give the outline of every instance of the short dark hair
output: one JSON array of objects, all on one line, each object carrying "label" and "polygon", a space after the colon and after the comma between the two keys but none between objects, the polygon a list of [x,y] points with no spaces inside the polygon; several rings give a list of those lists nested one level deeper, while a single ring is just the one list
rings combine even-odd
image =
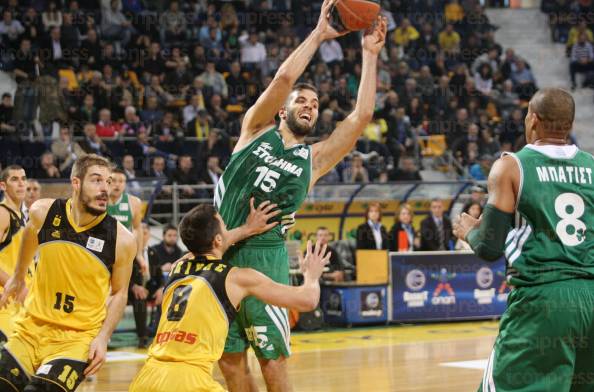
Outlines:
[{"label": "short dark hair", "polygon": [[5,97],[12,98],[12,95],[9,93],[3,93],[2,95],[2,99],[7,98]]},{"label": "short dark hair", "polygon": [[79,157],[75,162],[72,168],[71,173],[71,178],[76,177],[83,180],[89,168],[96,165],[106,167],[112,169],[110,161],[106,158],[95,154],[87,154]]},{"label": "short dark hair", "polygon": [[24,168],[23,167],[19,165],[13,164],[14,165],[10,165],[3,169],[0,173],[0,182],[6,182],[8,179],[10,175],[10,171],[13,170],[24,170]]},{"label": "short dark hair", "polygon": [[294,85],[291,91],[308,90],[310,90],[317,94],[318,94],[318,89],[312,84],[304,82],[299,82]]},{"label": "short dark hair", "polygon": [[200,204],[192,209],[185,215],[180,224],[180,236],[183,243],[187,248],[191,252],[195,255],[199,255],[207,253],[212,250],[212,246],[215,236],[221,233],[221,226],[217,216],[217,211],[212,204]]},{"label": "short dark hair", "polygon": [[178,228],[174,225],[170,223],[168,224],[167,224],[163,227],[162,234],[165,235],[167,231],[171,230],[178,231]]},{"label": "short dark hair", "polygon": [[566,137],[571,131],[575,115],[575,101],[570,93],[560,88],[544,88],[537,91],[531,99],[529,103],[530,107],[540,120],[545,131],[552,137]]},{"label": "short dark hair", "polygon": [[330,230],[325,226],[319,226],[318,228],[317,226],[316,232],[320,231],[321,230]]},{"label": "short dark hair", "polygon": [[126,175],[125,171],[121,168],[116,166],[117,167],[113,167],[111,171],[113,175],[114,174],[121,174],[125,176]]}]

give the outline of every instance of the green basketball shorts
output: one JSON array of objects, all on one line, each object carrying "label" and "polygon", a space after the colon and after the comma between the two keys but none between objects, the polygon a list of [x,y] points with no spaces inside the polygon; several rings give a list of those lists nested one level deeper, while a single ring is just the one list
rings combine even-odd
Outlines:
[{"label": "green basketball shorts", "polygon": [[[267,304],[254,297],[247,297],[242,302],[237,316],[234,322],[230,325],[224,351],[228,353],[244,352],[250,344],[258,358],[271,359],[276,359],[281,355],[285,357],[290,356],[290,330],[287,310]],[[237,249],[231,249],[225,256],[225,260],[234,266],[239,267],[252,268],[264,274],[276,282],[283,284],[289,284],[289,272],[288,253],[283,243],[278,246],[257,248],[244,246]]]},{"label": "green basketball shorts", "polygon": [[594,391],[594,280],[575,279],[548,283],[536,286],[514,288],[508,297],[508,306],[500,322],[500,329],[478,392],[519,392],[538,391],[563,392],[568,391],[577,392]]}]

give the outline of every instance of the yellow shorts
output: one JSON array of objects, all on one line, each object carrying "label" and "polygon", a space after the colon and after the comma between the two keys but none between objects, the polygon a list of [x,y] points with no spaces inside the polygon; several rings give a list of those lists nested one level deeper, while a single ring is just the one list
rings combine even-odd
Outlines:
[{"label": "yellow shorts", "polygon": [[179,392],[225,392],[226,390],[217,382],[212,377],[211,373],[197,366],[181,362],[164,362],[149,358],[138,374],[137,374],[129,388],[129,392],[168,392],[172,391]]},{"label": "yellow shorts", "polygon": [[[66,359],[70,362],[79,363],[82,368],[86,368],[90,343],[98,334],[99,330],[87,331],[82,331],[67,329],[41,321],[28,315],[16,322],[15,330],[5,347],[29,375],[33,375],[40,371],[47,371],[47,365],[43,370],[39,370],[41,366],[57,359]],[[84,375],[80,374],[76,377],[82,379]]]},{"label": "yellow shorts", "polygon": [[15,327],[15,324],[18,318],[22,318],[24,315],[24,307],[16,302],[12,302],[5,308],[0,310],[0,341],[2,341],[2,338],[8,339],[13,332]]}]

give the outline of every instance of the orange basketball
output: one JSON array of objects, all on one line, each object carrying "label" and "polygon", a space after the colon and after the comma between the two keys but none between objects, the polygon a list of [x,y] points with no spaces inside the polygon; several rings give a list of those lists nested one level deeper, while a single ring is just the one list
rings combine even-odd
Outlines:
[{"label": "orange basketball", "polygon": [[333,12],[333,25],[339,29],[337,30],[345,30],[356,31],[366,29],[373,25],[380,11],[380,5],[374,1],[364,0],[339,0],[335,5]]}]

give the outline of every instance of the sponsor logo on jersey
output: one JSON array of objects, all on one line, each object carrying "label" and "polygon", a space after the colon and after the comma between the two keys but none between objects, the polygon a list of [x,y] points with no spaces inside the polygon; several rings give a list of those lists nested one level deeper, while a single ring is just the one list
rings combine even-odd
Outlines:
[{"label": "sponsor logo on jersey", "polygon": [[424,287],[426,283],[426,276],[421,270],[417,269],[413,269],[407,273],[405,280],[406,285],[410,291],[403,291],[403,300],[409,308],[419,307],[423,307],[428,298],[428,290],[421,291]]},{"label": "sponsor logo on jersey", "polygon": [[52,222],[53,226],[57,227],[60,226],[61,222],[61,216],[59,215],[55,215]]},{"label": "sponsor logo on jersey", "polygon": [[61,234],[59,230],[54,230],[53,232],[52,230],[51,236],[56,239],[60,239],[61,238]]},{"label": "sponsor logo on jersey", "polygon": [[179,330],[173,330],[171,331],[167,331],[158,333],[155,340],[157,344],[164,344],[168,342],[173,341],[192,345],[196,343],[197,339],[197,334]]},{"label": "sponsor logo on jersey", "polygon": [[36,373],[37,374],[39,375],[44,374],[49,374],[50,370],[51,370],[52,366],[51,364],[46,364],[41,366],[40,366]]},{"label": "sponsor logo on jersey", "polygon": [[86,248],[98,252],[102,252],[105,242],[106,241],[93,237],[90,236],[87,241]]},{"label": "sponsor logo on jersey", "polygon": [[129,211],[129,204],[127,203],[123,203],[119,205],[119,210],[122,211]]},{"label": "sponsor logo on jersey", "polygon": [[294,155],[300,157],[304,159],[308,159],[309,155],[309,149],[304,147],[294,151]]}]

